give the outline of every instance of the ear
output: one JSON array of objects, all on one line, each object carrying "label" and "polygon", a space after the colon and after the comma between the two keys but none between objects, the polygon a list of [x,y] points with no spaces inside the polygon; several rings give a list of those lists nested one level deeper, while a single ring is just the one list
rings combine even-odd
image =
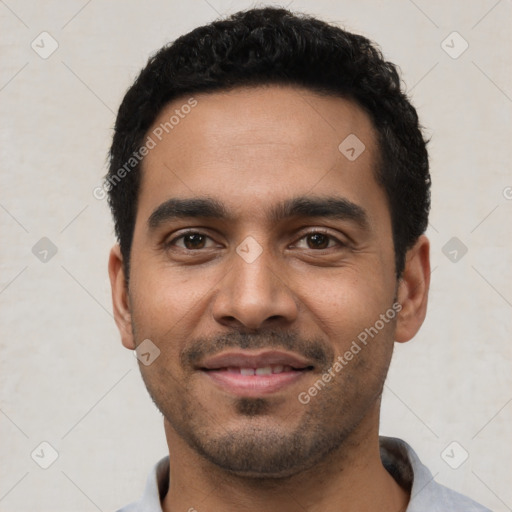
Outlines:
[{"label": "ear", "polygon": [[426,314],[430,281],[430,244],[427,236],[421,235],[415,244],[406,254],[405,268],[399,281],[397,295],[398,301],[402,307],[398,315],[396,327],[395,340],[398,342],[405,342],[410,340],[417,333],[423,322]]},{"label": "ear", "polygon": [[111,286],[114,318],[121,335],[122,343],[126,348],[134,350],[135,348],[134,338],[132,330],[131,315],[128,292],[126,282],[123,264],[123,260],[119,245],[115,245],[110,252],[108,268]]}]

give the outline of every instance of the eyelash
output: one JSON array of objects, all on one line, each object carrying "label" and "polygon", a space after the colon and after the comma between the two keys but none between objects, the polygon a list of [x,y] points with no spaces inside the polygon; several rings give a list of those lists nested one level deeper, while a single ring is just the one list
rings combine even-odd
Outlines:
[{"label": "eyelash", "polygon": [[[346,247],[348,244],[341,241],[337,238],[328,232],[318,229],[316,229],[303,234],[298,240],[298,241],[312,235],[319,234],[323,235],[327,237],[331,240],[335,241],[338,247]],[[194,230],[190,230],[180,234],[180,235],[167,242],[164,243],[165,247],[169,248],[174,245],[176,241],[181,239],[189,235],[199,235],[212,239],[208,235],[199,231]],[[188,249],[183,247],[179,247],[186,251],[192,252],[204,250],[205,249]],[[313,250],[321,251],[324,250],[331,249],[334,247],[328,247],[323,249],[310,249]]]}]

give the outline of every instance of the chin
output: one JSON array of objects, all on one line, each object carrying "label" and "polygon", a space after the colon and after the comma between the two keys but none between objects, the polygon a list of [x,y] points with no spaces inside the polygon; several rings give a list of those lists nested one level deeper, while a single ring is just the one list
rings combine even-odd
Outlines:
[{"label": "chin", "polygon": [[229,427],[212,432],[211,430],[197,432],[187,440],[192,448],[204,458],[219,468],[235,476],[247,479],[262,480],[273,480],[291,477],[309,469],[329,455],[340,440],[324,434],[319,434],[317,430],[304,424],[291,426],[279,425],[270,418],[259,417],[252,420],[248,418],[232,423]]}]

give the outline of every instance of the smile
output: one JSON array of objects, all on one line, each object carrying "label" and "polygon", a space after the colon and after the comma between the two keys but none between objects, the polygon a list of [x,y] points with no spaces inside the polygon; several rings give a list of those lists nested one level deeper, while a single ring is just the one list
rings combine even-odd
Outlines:
[{"label": "smile", "polygon": [[237,352],[223,353],[206,360],[199,369],[204,376],[212,383],[224,391],[237,396],[256,397],[280,391],[303,378],[306,373],[313,370],[313,366],[306,360],[294,354],[275,351],[267,351],[254,354],[243,352]]},{"label": "smile", "polygon": [[212,371],[226,371],[230,373],[236,373],[241,374],[245,376],[254,375],[264,375],[279,374],[285,372],[296,371],[300,371],[300,369],[295,369],[288,365],[270,365],[262,367],[254,368],[248,368],[234,367],[224,368],[216,370],[209,370]]}]

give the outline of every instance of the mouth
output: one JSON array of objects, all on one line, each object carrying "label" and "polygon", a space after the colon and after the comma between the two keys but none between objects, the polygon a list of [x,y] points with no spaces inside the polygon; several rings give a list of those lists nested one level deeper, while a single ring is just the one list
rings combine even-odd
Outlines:
[{"label": "mouth", "polygon": [[244,352],[235,352],[223,353],[205,360],[197,369],[212,383],[224,391],[237,396],[256,397],[277,392],[297,382],[314,369],[313,365],[308,361],[297,355],[285,352],[273,351],[254,353]]}]

